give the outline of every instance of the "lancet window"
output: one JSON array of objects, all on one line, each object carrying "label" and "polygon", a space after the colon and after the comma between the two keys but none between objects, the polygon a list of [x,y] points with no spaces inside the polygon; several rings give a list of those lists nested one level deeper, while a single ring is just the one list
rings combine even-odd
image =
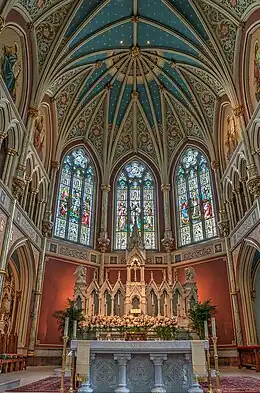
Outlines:
[{"label": "lancet window", "polygon": [[122,250],[126,249],[128,240],[134,225],[136,223],[139,233],[143,240],[145,249],[156,249],[157,245],[156,232],[156,192],[154,178],[150,170],[141,162],[135,160],[128,164],[127,164],[117,178],[116,187],[116,214],[115,237],[115,249]]},{"label": "lancet window", "polygon": [[93,210],[95,186],[95,179],[93,167],[84,149],[82,148],[76,148],[66,155],[62,164],[56,215],[55,229],[54,234],[58,237],[70,241],[90,246],[92,245],[93,231]]},{"label": "lancet window", "polygon": [[188,147],[181,156],[179,164],[177,168],[176,181],[177,204],[179,228],[179,240],[180,246],[182,246],[212,238],[216,235],[216,225],[215,221],[210,169],[206,158],[197,148]]}]

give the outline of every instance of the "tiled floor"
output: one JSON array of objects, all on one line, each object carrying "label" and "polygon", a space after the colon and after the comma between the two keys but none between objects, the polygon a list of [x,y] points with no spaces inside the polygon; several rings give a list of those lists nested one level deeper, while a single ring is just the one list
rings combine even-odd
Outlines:
[{"label": "tiled floor", "polygon": [[[0,375],[0,383],[5,381],[14,379],[21,378],[20,385],[25,385],[50,376],[55,376],[55,367],[44,366],[46,367],[28,367],[26,371],[16,372],[4,375]],[[257,373],[253,370],[242,369],[242,371],[236,368],[224,367],[220,369],[221,375],[230,376],[251,376],[260,379],[260,373]]]}]

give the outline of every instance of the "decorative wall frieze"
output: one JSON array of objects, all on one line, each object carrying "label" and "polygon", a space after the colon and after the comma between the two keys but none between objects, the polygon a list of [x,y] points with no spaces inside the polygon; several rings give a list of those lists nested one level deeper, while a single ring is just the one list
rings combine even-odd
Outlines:
[{"label": "decorative wall frieze", "polygon": [[248,236],[260,219],[260,215],[259,208],[256,202],[239,223],[235,228],[230,235],[230,241],[232,249],[234,247],[247,236]]},{"label": "decorative wall frieze", "polygon": [[14,222],[24,235],[39,249],[41,249],[41,242],[42,236],[40,232],[34,225],[30,220],[27,215],[20,207],[20,206],[16,205],[16,207],[14,217]]},{"label": "decorative wall frieze", "polygon": [[84,260],[85,262],[99,264],[100,262],[100,253],[94,250],[90,250],[80,245],[66,243],[60,242],[56,239],[49,239],[47,243],[47,253],[51,254],[71,260],[72,259],[79,262]]},{"label": "decorative wall frieze", "polygon": [[215,255],[222,254],[225,252],[225,248],[224,241],[218,239],[213,242],[207,242],[207,244],[195,246],[190,247],[190,246],[183,249],[176,250],[173,254],[173,258],[172,262],[175,263],[191,260],[193,261],[207,258],[208,257],[214,257]]}]

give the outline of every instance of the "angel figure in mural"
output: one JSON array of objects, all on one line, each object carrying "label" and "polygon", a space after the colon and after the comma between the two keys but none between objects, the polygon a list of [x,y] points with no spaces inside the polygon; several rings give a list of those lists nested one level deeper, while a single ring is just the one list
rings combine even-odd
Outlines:
[{"label": "angel figure in mural", "polygon": [[260,101],[260,45],[258,40],[256,40],[255,44],[255,48],[254,67],[254,76],[255,92],[256,100],[259,101]]},{"label": "angel figure in mural", "polygon": [[91,205],[89,197],[86,197],[85,204],[83,211],[82,218],[82,224],[86,226],[89,226],[90,222],[90,209],[91,211],[90,207]]},{"label": "angel figure in mural", "polygon": [[34,127],[34,145],[38,154],[42,161],[43,155],[43,151],[45,138],[45,134],[44,119],[43,115],[39,115],[41,116],[35,120]]},{"label": "angel figure in mural", "polygon": [[[118,205],[118,230],[120,231],[124,231],[126,228],[126,205],[124,200],[121,200]],[[121,198],[123,199],[123,197]]]},{"label": "angel figure in mural", "polygon": [[6,85],[11,95],[14,102],[16,102],[16,94],[17,80],[21,71],[21,66],[18,62],[18,45],[15,41],[13,45],[14,46],[7,46],[3,45],[3,55],[1,67],[2,71],[2,75]]},{"label": "angel figure in mural", "polygon": [[228,114],[227,121],[227,136],[225,144],[226,144],[228,150],[227,153],[227,159],[230,160],[232,155],[236,148],[238,143],[237,133],[235,120],[234,116],[229,116]]}]

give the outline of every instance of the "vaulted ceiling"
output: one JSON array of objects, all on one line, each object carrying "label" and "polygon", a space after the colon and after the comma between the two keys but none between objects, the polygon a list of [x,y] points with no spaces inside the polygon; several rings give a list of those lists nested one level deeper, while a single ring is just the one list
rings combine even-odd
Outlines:
[{"label": "vaulted ceiling", "polygon": [[166,174],[177,149],[187,138],[200,140],[213,147],[214,118],[219,97],[225,94],[235,101],[236,93],[234,82],[234,58],[237,35],[244,13],[259,1],[249,0],[84,0],[18,0],[15,6],[28,15],[35,29],[38,61],[38,78],[34,101],[40,101],[46,92],[54,98],[57,114],[58,142],[59,149],[72,140],[82,138],[92,146],[104,168],[109,171],[118,160],[131,152],[140,152],[148,156],[157,165],[163,167]]}]

